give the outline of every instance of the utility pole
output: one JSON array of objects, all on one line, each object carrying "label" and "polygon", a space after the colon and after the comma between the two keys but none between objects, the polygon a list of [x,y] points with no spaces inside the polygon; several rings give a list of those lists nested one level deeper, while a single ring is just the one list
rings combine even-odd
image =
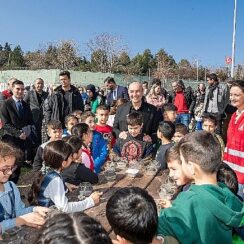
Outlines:
[{"label": "utility pole", "polygon": [[236,14],[237,4],[237,0],[234,0],[234,14],[233,27],[233,31],[232,46],[232,56],[231,71],[231,77],[234,78],[234,73],[235,57],[235,43],[236,27]]},{"label": "utility pole", "polygon": [[197,73],[197,83],[199,80],[199,61],[200,60],[196,59]]}]

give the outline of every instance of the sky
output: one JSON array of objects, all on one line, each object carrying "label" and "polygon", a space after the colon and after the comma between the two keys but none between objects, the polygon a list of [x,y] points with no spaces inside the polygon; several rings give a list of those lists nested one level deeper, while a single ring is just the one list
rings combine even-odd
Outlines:
[{"label": "sky", "polygon": [[[2,45],[7,41],[15,46],[20,45],[24,51],[34,51],[44,44],[50,42],[56,42],[60,40],[74,40],[79,46],[81,54],[87,55],[86,43],[97,35],[105,32],[120,36],[122,43],[128,46],[128,50],[131,57],[143,52],[148,47],[154,55],[161,47],[178,62],[185,57],[191,62],[198,60],[200,65],[207,66],[225,66],[225,56],[231,56],[232,44],[234,0],[85,0],[0,0],[0,41]],[[236,50],[236,64],[244,64],[244,0],[237,0]]]}]

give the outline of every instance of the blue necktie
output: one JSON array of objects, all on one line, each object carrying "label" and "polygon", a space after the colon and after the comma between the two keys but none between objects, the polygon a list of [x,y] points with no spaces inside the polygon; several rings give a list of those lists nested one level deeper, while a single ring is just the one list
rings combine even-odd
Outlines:
[{"label": "blue necktie", "polygon": [[17,107],[20,117],[23,117],[24,113],[24,111],[23,106],[21,101],[19,101],[21,100],[17,101],[16,105],[17,103]]}]

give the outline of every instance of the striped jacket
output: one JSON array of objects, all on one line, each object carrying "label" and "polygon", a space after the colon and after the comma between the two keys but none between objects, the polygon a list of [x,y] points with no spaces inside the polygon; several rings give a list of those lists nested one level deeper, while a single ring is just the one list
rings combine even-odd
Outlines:
[{"label": "striped jacket", "polygon": [[224,154],[224,162],[228,164],[236,173],[238,178],[238,182],[241,184],[244,184],[244,114],[243,112],[241,116],[235,124],[236,115],[237,117],[236,112],[232,115],[230,122],[229,123],[227,135],[227,143]]}]

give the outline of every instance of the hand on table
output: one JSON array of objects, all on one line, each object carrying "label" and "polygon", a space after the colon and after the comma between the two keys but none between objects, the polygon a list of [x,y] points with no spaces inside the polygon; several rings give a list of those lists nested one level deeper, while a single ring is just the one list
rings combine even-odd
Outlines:
[{"label": "hand on table", "polygon": [[70,183],[65,183],[69,191],[71,192],[76,189],[79,187]]},{"label": "hand on table", "polygon": [[47,213],[51,210],[50,209],[45,207],[37,206],[35,208],[34,206],[33,212],[37,213],[41,216],[45,218]]},{"label": "hand on table", "polygon": [[93,199],[93,200],[95,204],[98,204],[100,202],[100,198],[103,194],[103,192],[100,192],[96,191],[94,192],[89,196]]},{"label": "hand on table", "polygon": [[17,217],[16,220],[16,225],[19,226],[24,225],[32,227],[38,227],[42,226],[45,222],[45,220],[40,214],[35,212],[33,212]]}]

